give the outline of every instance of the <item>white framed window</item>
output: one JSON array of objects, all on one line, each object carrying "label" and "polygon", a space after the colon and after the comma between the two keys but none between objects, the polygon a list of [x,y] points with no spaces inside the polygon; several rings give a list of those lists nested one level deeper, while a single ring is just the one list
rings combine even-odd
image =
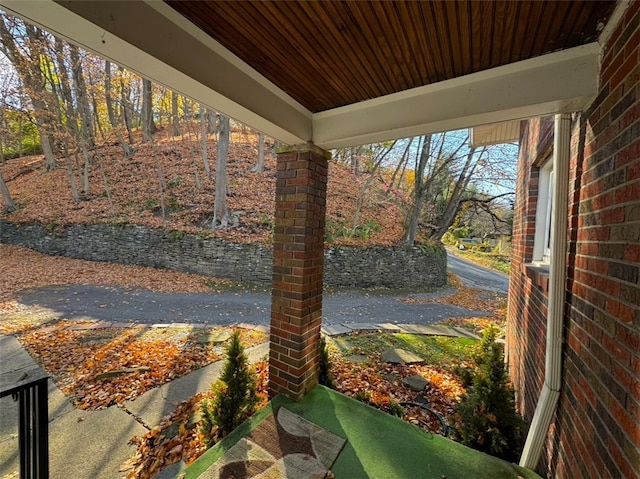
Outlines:
[{"label": "white framed window", "polygon": [[553,194],[555,186],[555,176],[553,170],[553,162],[551,158],[541,167],[539,173],[538,194],[538,198],[536,214],[534,245],[533,254],[533,262],[548,265],[550,261],[550,240],[553,234],[552,225],[552,212],[555,205],[553,203]]}]

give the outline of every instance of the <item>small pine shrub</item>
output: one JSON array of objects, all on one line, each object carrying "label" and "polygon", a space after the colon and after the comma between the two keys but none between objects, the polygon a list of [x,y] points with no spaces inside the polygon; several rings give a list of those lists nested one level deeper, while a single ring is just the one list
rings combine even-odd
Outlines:
[{"label": "small pine shrub", "polygon": [[206,400],[201,403],[201,410],[203,418],[201,429],[208,447],[227,435],[255,412],[257,401],[257,383],[255,373],[250,367],[246,354],[240,340],[240,332],[236,330],[231,337],[230,342],[226,350],[226,359],[221,378],[211,387],[215,395],[212,400]]},{"label": "small pine shrub", "polygon": [[319,384],[327,387],[335,390],[336,385],[332,373],[332,366],[327,347],[325,338],[321,335],[320,342],[320,350],[319,373]]},{"label": "small pine shrub", "polygon": [[462,381],[468,383],[467,391],[456,408],[456,421],[454,428],[457,438],[465,445],[515,463],[519,458],[526,430],[525,422],[516,410],[514,392],[509,380],[504,361],[502,345],[495,341],[497,330],[494,326],[485,331],[480,350],[476,357],[476,369]]},{"label": "small pine shrub", "polygon": [[402,418],[404,414],[404,409],[402,405],[397,401],[393,399],[389,398],[388,401],[388,410],[389,414]]},{"label": "small pine shrub", "polygon": [[354,394],[353,399],[368,404],[370,404],[372,400],[373,396],[371,392],[365,390],[362,390],[358,391]]}]

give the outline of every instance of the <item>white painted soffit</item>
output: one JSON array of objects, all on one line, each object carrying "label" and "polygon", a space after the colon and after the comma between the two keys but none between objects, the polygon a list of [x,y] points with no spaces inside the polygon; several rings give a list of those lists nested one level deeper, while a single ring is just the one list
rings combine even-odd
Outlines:
[{"label": "white painted soffit", "polygon": [[520,133],[520,120],[509,121],[478,126],[471,128],[471,147],[478,147],[515,142],[519,141]]},{"label": "white painted soffit", "polygon": [[326,149],[446,131],[520,119],[583,110],[597,95],[600,46],[594,43],[546,55],[442,82],[315,114],[313,120],[314,144]]},{"label": "white painted soffit", "polygon": [[257,129],[288,144],[306,143],[312,139],[312,124],[310,112],[193,25],[163,2],[132,0],[125,1],[13,0],[0,0],[0,7],[46,30],[173,90],[179,92],[220,112]]},{"label": "white painted soffit", "polygon": [[294,145],[311,141],[321,148],[331,149],[538,116],[581,110],[596,96],[600,46],[594,43],[458,78],[315,114],[310,112],[161,1],[0,0],[1,7],[47,30],[189,97],[288,144]]}]

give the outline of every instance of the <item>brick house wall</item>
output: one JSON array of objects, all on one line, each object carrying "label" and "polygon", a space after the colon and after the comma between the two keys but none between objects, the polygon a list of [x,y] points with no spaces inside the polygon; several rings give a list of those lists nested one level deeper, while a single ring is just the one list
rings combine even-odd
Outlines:
[{"label": "brick house wall", "polygon": [[[553,140],[553,118],[539,118],[522,123],[519,165],[516,187],[518,195],[514,212],[512,244],[512,273],[510,279],[508,316],[509,314],[508,329],[509,338],[546,338],[546,323],[548,283],[548,274],[544,269],[527,266],[533,259],[533,249],[538,192],[539,168],[535,166],[547,160],[552,152]],[[525,391],[540,391],[543,383],[545,362],[545,341],[516,341],[510,340],[507,353],[510,358],[519,358],[512,365],[511,375],[521,404],[531,417],[536,406],[537,394],[519,394]],[[541,374],[528,374],[529,371],[541,372]]]},{"label": "brick house wall", "polygon": [[[586,112],[574,115],[572,134],[568,219],[568,244],[563,361],[563,385],[538,472],[549,477],[593,478],[598,477],[625,478],[640,477],[640,64],[640,1],[634,1],[629,7],[604,47],[600,78],[600,93]],[[552,123],[549,118],[523,122],[514,227],[512,276],[510,285],[507,336],[509,367],[517,393],[518,405],[528,421],[532,418],[544,378],[548,278],[544,268],[531,267],[535,231],[540,167],[552,146]]]}]

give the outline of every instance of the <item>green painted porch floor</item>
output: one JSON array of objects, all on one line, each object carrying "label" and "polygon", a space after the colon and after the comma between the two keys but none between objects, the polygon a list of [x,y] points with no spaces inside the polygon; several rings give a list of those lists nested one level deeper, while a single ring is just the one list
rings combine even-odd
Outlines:
[{"label": "green painted porch floor", "polygon": [[426,433],[412,425],[325,387],[317,386],[299,402],[293,402],[281,396],[275,397],[268,405],[193,463],[185,472],[185,479],[195,479],[241,438],[245,436],[277,407],[282,406],[337,435],[347,439],[347,443],[331,470],[337,479],[357,479],[361,478],[384,479],[453,479],[457,478],[472,479],[516,479],[520,476],[525,479],[541,478],[531,471],[466,447],[439,435]]}]

